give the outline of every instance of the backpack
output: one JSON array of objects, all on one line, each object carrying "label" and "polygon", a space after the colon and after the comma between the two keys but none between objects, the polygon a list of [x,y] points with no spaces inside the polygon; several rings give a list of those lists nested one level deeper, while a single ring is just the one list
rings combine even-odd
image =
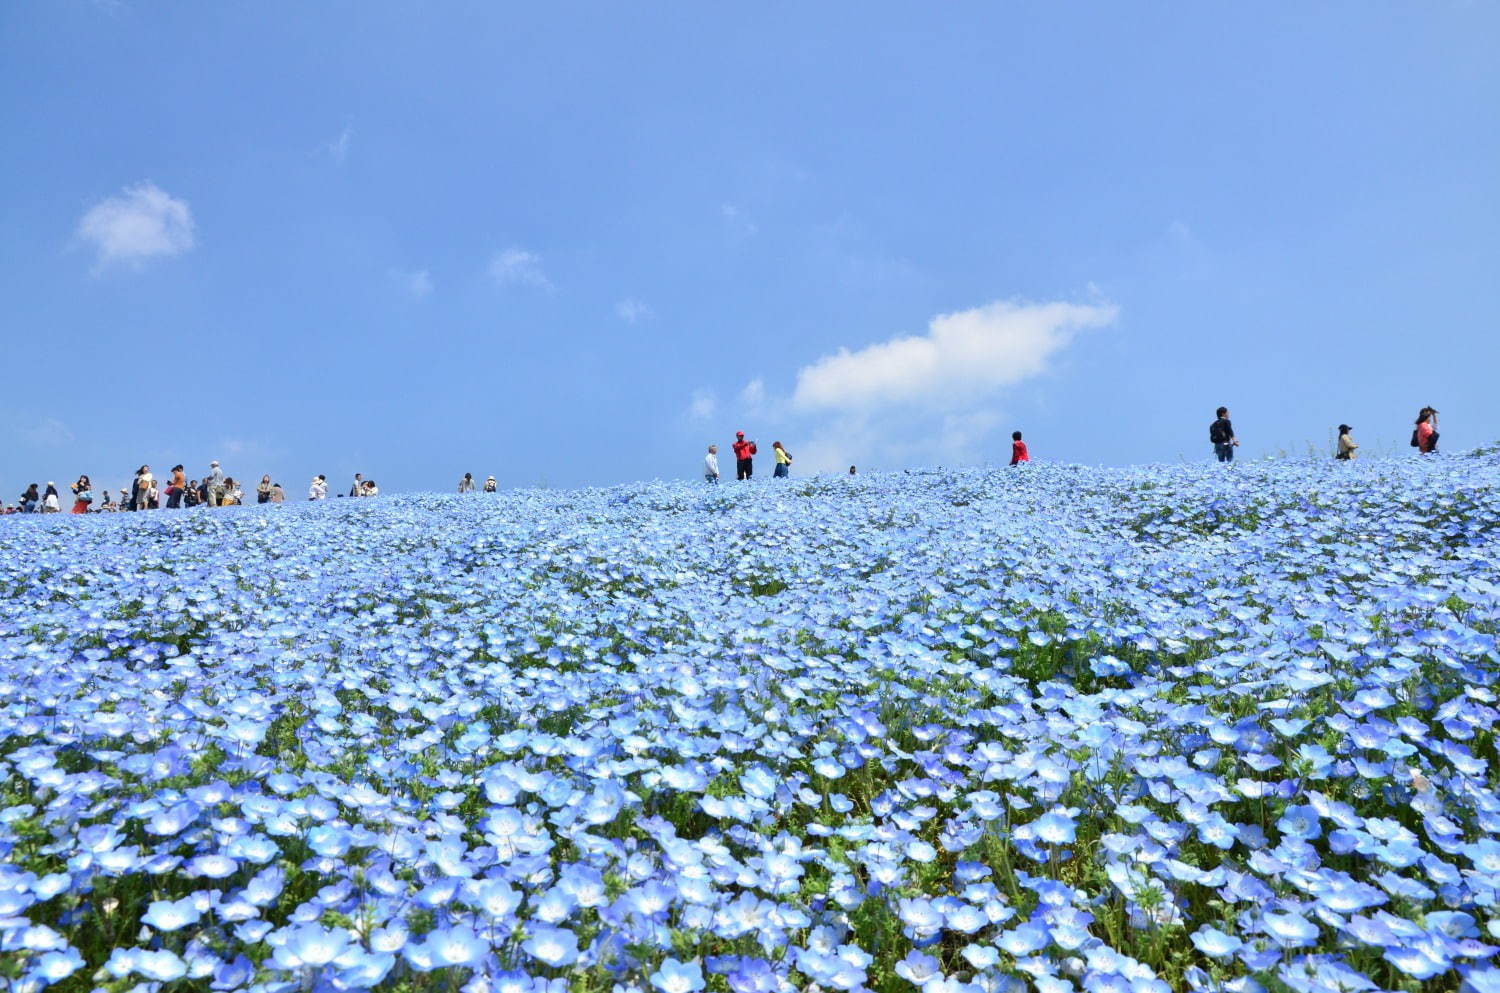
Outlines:
[{"label": "backpack", "polygon": [[1420,447],[1419,436],[1419,429],[1414,429],[1411,436],[1410,443],[1410,447]]},{"label": "backpack", "polygon": [[1216,419],[1210,426],[1209,437],[1212,444],[1224,444],[1228,442],[1225,428],[1221,419]]}]

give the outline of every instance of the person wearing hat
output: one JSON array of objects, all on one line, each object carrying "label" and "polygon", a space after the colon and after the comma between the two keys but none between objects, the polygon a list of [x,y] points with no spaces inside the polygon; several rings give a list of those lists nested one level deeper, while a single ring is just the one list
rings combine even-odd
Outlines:
[{"label": "person wearing hat", "polygon": [[1430,454],[1436,452],[1439,435],[1437,429],[1437,409],[1430,406],[1424,406],[1419,412],[1412,438],[1412,445],[1418,448],[1420,454]]},{"label": "person wearing hat", "polygon": [[1338,428],[1337,452],[1336,458],[1340,460],[1354,460],[1359,446],[1353,440],[1350,434],[1352,427],[1346,424],[1341,424]]},{"label": "person wearing hat", "polygon": [[328,489],[325,475],[321,474],[312,479],[309,488],[309,501],[319,501],[326,498]]},{"label": "person wearing hat", "polygon": [[488,493],[493,493],[497,492],[497,484],[494,475],[489,475],[486,480],[483,487],[483,492]]},{"label": "person wearing hat", "polygon": [[736,441],[731,445],[736,459],[737,480],[748,480],[752,477],[753,471],[752,457],[758,452],[754,441],[746,441],[744,431],[736,431]]},{"label": "person wearing hat", "polygon": [[207,494],[207,506],[212,507],[218,507],[222,505],[225,491],[225,476],[218,461],[210,461],[210,472],[204,481]]}]

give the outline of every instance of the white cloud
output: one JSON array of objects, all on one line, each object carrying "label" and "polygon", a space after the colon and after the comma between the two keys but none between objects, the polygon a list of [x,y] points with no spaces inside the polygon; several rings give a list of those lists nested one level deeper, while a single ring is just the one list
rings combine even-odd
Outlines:
[{"label": "white cloud", "polygon": [[125,189],[120,195],[106,199],[88,210],[78,222],[77,236],[95,247],[97,267],[102,268],[114,264],[139,266],[154,258],[176,256],[194,247],[194,223],[189,205],[185,200],[174,198],[149,181]]},{"label": "white cloud", "polygon": [[713,391],[705,388],[700,388],[693,391],[687,413],[689,418],[695,420],[707,420],[713,417],[717,411],[717,396]]},{"label": "white cloud", "polygon": [[29,443],[38,447],[61,447],[73,442],[75,436],[69,427],[63,422],[55,418],[50,417],[42,419],[31,426],[19,430],[20,436]]},{"label": "white cloud", "polygon": [[615,306],[615,311],[618,317],[628,324],[634,325],[640,322],[654,317],[654,312],[646,303],[634,298],[627,298],[618,302]]},{"label": "white cloud", "polygon": [[489,271],[491,278],[500,285],[517,285],[528,286],[552,292],[554,286],[541,267],[541,257],[536,253],[516,247],[510,247],[496,254],[490,262]]},{"label": "white cloud", "polygon": [[796,447],[797,465],[808,471],[843,471],[851,462],[862,466],[949,465],[985,458],[996,460],[1008,457],[1008,450],[991,440],[1008,417],[995,403],[1004,388],[1041,374],[1079,331],[1109,326],[1118,318],[1118,308],[1104,300],[1086,304],[998,302],[933,318],[924,334],[896,338],[852,351],[844,349],[801,368],[789,407],[805,429]]},{"label": "white cloud", "polygon": [[326,154],[338,165],[343,165],[347,158],[352,137],[352,125],[346,125],[337,136],[324,144],[321,150]]},{"label": "white cloud", "polygon": [[792,401],[801,410],[872,410],[894,405],[946,407],[1042,373],[1052,356],[1068,344],[1077,331],[1110,325],[1119,312],[1113,304],[1031,303],[996,302],[977,308],[933,317],[925,334],[897,338],[852,352],[843,349],[800,370]]},{"label": "white cloud", "polygon": [[434,285],[433,281],[428,270],[424,269],[410,271],[395,269],[391,269],[389,275],[393,282],[405,293],[414,300],[423,299],[433,291]]}]

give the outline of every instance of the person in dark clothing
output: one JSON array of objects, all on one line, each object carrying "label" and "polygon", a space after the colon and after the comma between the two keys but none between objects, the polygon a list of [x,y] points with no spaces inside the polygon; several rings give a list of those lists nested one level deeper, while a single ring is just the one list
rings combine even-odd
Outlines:
[{"label": "person in dark clothing", "polygon": [[732,447],[735,455],[737,476],[737,480],[748,480],[752,477],[753,471],[752,457],[757,453],[755,441],[746,441],[744,431],[738,431]]},{"label": "person in dark clothing", "polygon": [[1210,426],[1209,435],[1219,462],[1233,462],[1234,450],[1239,444],[1234,432],[1227,407],[1220,406],[1216,412],[1216,419]]}]

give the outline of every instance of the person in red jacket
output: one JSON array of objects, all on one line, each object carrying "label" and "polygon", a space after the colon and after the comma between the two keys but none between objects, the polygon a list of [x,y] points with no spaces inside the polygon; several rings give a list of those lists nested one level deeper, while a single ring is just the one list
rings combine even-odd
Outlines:
[{"label": "person in red jacket", "polygon": [[737,480],[750,480],[753,471],[752,458],[757,452],[755,441],[746,441],[744,431],[738,431],[732,447],[736,460]]},{"label": "person in red jacket", "polygon": [[1029,455],[1027,447],[1022,438],[1022,434],[1019,430],[1012,433],[1013,442],[1012,451],[1012,458],[1009,464],[1013,466],[1023,462],[1029,462]]}]

